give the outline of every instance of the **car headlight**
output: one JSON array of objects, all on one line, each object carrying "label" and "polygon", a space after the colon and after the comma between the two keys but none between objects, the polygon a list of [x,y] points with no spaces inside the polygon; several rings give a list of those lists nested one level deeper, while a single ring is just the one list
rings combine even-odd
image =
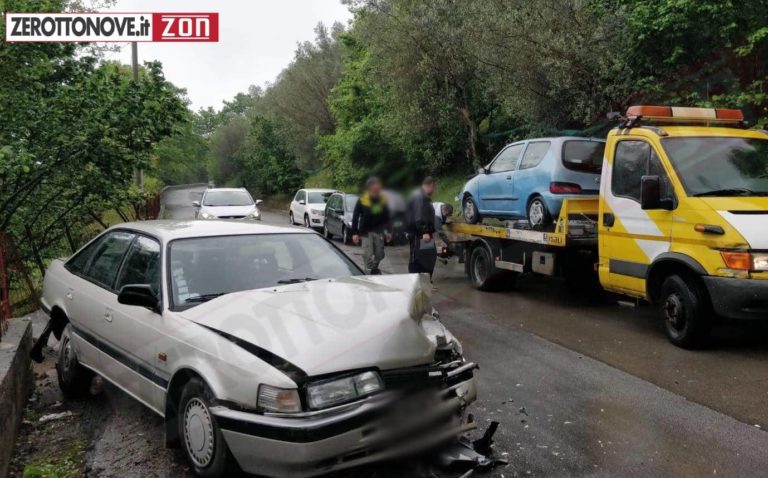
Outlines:
[{"label": "car headlight", "polygon": [[287,413],[295,413],[301,411],[301,401],[297,389],[286,389],[275,387],[268,385],[260,384],[258,391],[257,407],[262,410],[274,412]]},{"label": "car headlight", "polygon": [[753,270],[758,271],[768,271],[768,253],[752,253]]},{"label": "car headlight", "polygon": [[252,219],[261,220],[260,210],[256,210],[250,214],[250,216]]},{"label": "car headlight", "polygon": [[311,213],[315,215],[322,216],[324,216],[324,210],[315,209],[311,209]]},{"label": "car headlight", "polygon": [[199,215],[200,218],[205,219],[214,219],[215,217],[215,216],[209,213],[205,212],[201,212]]},{"label": "car headlight", "polygon": [[307,386],[307,402],[310,409],[322,409],[352,401],[380,391],[384,389],[384,385],[378,373],[374,371],[368,371],[356,375],[312,383]]}]

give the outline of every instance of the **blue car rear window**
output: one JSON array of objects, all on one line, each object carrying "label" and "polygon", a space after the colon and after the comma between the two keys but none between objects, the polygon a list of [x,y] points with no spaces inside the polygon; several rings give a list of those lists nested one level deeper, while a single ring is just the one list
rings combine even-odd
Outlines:
[{"label": "blue car rear window", "polygon": [[577,171],[597,173],[601,172],[604,157],[605,143],[598,141],[570,140],[564,142],[562,156],[562,161],[564,166],[569,169]]}]

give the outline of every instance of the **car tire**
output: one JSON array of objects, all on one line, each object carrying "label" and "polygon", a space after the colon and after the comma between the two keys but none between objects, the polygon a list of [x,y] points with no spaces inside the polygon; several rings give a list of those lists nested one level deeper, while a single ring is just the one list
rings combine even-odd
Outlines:
[{"label": "car tire", "polygon": [[498,269],[493,262],[491,254],[485,246],[477,246],[472,250],[468,267],[469,274],[473,287],[482,291],[493,291],[497,290],[502,286],[512,287],[515,283],[517,274],[510,271],[503,271]]},{"label": "car tire", "polygon": [[540,196],[536,196],[529,201],[527,209],[527,217],[529,224],[532,229],[539,230],[543,229],[549,226],[552,221],[552,217],[548,210],[544,201]]},{"label": "car tire", "polygon": [[348,230],[346,226],[342,226],[342,240],[343,244],[347,245],[351,245],[352,244],[352,240]]},{"label": "car tire", "polygon": [[661,316],[664,320],[666,332],[669,340],[674,344],[682,348],[693,349],[705,347],[710,341],[714,315],[709,304],[707,294],[703,286],[692,278],[688,280],[679,275],[671,275],[665,279],[662,285],[658,305]]},{"label": "car tire", "polygon": [[210,411],[211,404],[214,403],[215,398],[209,388],[201,379],[194,377],[187,382],[182,391],[178,409],[179,413],[178,423],[181,446],[194,475],[203,478],[215,478],[229,476],[238,472],[236,463],[225,441],[214,416]]},{"label": "car tire", "polygon": [[464,201],[462,209],[463,214],[465,221],[470,224],[475,224],[480,223],[482,219],[480,215],[476,204],[474,200],[470,195]]},{"label": "car tire", "polygon": [[289,214],[289,218],[290,222],[291,225],[295,225],[295,222],[293,213],[292,210]]},{"label": "car tire", "polygon": [[327,225],[326,223],[323,227],[323,233],[326,238],[330,240],[334,239],[333,238],[333,236],[328,229]]},{"label": "car tire", "polygon": [[76,353],[71,341],[71,324],[67,324],[62,332],[59,347],[59,355],[56,367],[59,386],[64,397],[71,399],[80,398],[87,396],[94,375],[93,372],[81,365],[77,358]]},{"label": "car tire", "polygon": [[310,220],[308,214],[305,214],[304,217],[304,225],[306,228],[310,228],[311,226]]}]

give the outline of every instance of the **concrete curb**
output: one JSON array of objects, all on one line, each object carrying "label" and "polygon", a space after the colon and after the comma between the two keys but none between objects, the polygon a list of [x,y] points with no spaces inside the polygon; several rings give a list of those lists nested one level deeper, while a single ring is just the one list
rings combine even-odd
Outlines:
[{"label": "concrete curb", "polygon": [[32,328],[30,320],[14,319],[8,322],[8,330],[0,344],[0,476],[7,475],[17,433],[27,401],[34,387],[32,365],[29,355],[32,344]]}]

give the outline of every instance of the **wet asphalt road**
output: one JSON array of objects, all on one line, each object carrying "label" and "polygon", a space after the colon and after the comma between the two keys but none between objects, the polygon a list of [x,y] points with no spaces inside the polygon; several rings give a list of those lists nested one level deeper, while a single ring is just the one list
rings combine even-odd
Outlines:
[{"label": "wet asphalt road", "polygon": [[[471,289],[459,264],[438,265],[434,279],[438,287],[434,300],[443,320],[461,340],[468,358],[479,363],[479,399],[473,411],[478,423],[501,422],[496,438],[498,452],[510,461],[509,466],[495,469],[489,476],[768,476],[768,434],[756,426],[768,427],[768,347],[764,338],[741,330],[723,329],[715,349],[701,352],[683,351],[668,344],[649,307],[626,308],[613,304],[591,304],[571,295],[562,284],[552,280],[524,279],[511,292],[483,293]],[[133,461],[146,463],[140,469],[143,476],[185,476],[178,453],[159,450],[160,419],[110,386],[104,399],[112,410],[102,425],[105,429],[91,450],[91,460],[98,475],[120,476],[115,464],[125,472]],[[192,215],[191,203],[201,191],[173,190],[166,192],[163,211],[166,217],[188,218]],[[348,476],[425,476],[410,465],[386,464],[344,474]],[[386,272],[404,272],[408,252],[402,247],[391,247],[381,268]],[[264,223],[287,224],[287,213],[264,212]],[[361,262],[360,248],[341,246],[353,258]]]}]

